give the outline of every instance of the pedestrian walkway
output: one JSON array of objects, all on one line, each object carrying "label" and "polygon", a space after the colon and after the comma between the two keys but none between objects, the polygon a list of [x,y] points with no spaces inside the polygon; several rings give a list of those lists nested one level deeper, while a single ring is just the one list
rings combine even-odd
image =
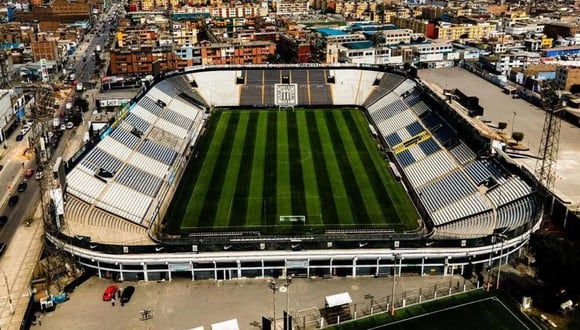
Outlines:
[{"label": "pedestrian walkway", "polygon": [[41,215],[41,208],[39,207],[35,213],[33,218],[33,222],[28,226],[20,226],[16,231],[6,250],[0,259],[0,268],[2,273],[3,279],[0,283],[0,329],[7,330],[19,330],[31,296],[30,287],[30,283],[35,268],[43,247],[43,240],[41,239],[43,232],[43,223]]}]

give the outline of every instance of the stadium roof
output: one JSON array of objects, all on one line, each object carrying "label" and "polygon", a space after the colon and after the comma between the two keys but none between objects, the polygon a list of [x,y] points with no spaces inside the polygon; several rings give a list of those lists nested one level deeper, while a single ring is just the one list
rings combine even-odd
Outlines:
[{"label": "stadium roof", "polygon": [[335,35],[344,35],[348,34],[347,32],[337,29],[329,28],[323,27],[325,28],[315,28],[314,30],[320,33],[324,36]]},{"label": "stadium roof", "polygon": [[353,42],[343,43],[342,45],[347,48],[350,49],[360,49],[373,48],[374,46],[372,42],[370,41],[356,41],[358,42]]}]

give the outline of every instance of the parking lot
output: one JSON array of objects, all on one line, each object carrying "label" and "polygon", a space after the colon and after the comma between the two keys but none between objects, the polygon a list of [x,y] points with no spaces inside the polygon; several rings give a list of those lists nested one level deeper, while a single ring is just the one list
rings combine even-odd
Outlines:
[{"label": "parking lot", "polygon": [[[138,282],[114,283],[108,280],[93,277],[76,289],[70,296],[70,300],[58,306],[55,311],[45,314],[42,318],[42,327],[50,329],[188,329],[200,326],[210,329],[212,324],[236,318],[240,329],[259,329],[259,323],[262,316],[271,317],[273,308],[273,296],[266,279],[257,279],[222,281],[192,281],[184,279],[176,279],[171,282]],[[375,278],[361,277],[357,278],[308,279],[296,278],[289,287],[289,297],[279,291],[276,295],[277,318],[281,318],[288,297],[291,310],[300,310],[314,307],[323,308],[325,296],[349,291],[353,303],[359,303],[359,310],[366,301],[365,295],[373,294],[377,299],[389,295],[392,288],[392,277]],[[449,285],[450,281],[460,281],[460,277],[424,276],[397,278],[397,293],[422,287],[432,287],[437,284]],[[120,287],[133,285],[136,289],[130,302],[121,307],[117,299],[114,308],[111,302],[102,301],[103,292],[111,284],[116,284]],[[153,317],[149,320],[142,321],[140,310],[151,309]]]}]

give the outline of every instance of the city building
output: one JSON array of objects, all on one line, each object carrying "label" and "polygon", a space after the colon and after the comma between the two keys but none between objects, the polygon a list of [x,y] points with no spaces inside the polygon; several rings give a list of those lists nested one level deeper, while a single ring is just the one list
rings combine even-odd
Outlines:
[{"label": "city building", "polygon": [[78,21],[90,20],[90,7],[87,3],[79,2],[69,2],[65,0],[56,0],[48,6],[33,7],[29,10],[15,11],[14,21],[26,23],[36,21],[55,21],[63,23],[72,23]]},{"label": "city building", "polygon": [[302,0],[290,0],[292,1],[284,0],[278,0],[275,2],[276,6],[276,15],[299,15],[308,14],[310,9],[310,2]]},{"label": "city building", "polygon": [[516,52],[504,54],[500,54],[487,56],[481,58],[480,61],[486,68],[494,72],[502,75],[507,76],[512,69],[517,68],[527,69],[528,66],[532,64],[536,64],[540,63],[540,54],[533,52],[526,52],[522,51],[520,52]]},{"label": "city building", "polygon": [[266,41],[241,42],[221,43],[212,43],[205,41],[200,43],[200,48],[201,64],[260,64],[267,63],[271,57],[275,54],[276,47],[275,43]]},{"label": "city building", "polygon": [[561,90],[571,91],[575,86],[580,86],[580,67],[576,66],[558,66],[556,70],[555,80],[557,88]]},{"label": "city building", "polygon": [[556,39],[560,37],[573,37],[578,34],[580,34],[580,25],[575,23],[555,22],[550,22],[545,24],[543,32],[549,37]]}]

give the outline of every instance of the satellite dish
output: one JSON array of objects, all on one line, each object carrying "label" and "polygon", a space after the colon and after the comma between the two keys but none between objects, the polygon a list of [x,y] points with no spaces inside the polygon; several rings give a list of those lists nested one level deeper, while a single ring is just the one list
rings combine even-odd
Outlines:
[{"label": "satellite dish", "polygon": [[283,286],[279,288],[279,291],[283,293],[287,292],[287,287],[285,286]]}]

